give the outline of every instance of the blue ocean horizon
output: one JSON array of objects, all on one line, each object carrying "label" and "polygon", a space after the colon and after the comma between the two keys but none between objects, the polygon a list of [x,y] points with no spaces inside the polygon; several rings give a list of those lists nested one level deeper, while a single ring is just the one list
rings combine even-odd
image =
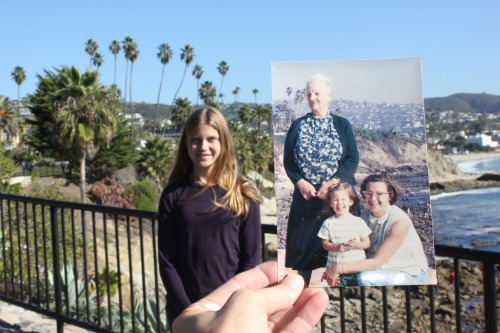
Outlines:
[{"label": "blue ocean horizon", "polygon": [[[500,187],[494,188],[478,189],[447,193],[431,196],[433,228],[435,243],[495,252],[500,252],[500,215],[497,210],[500,202]],[[457,163],[458,167],[464,172],[471,173],[481,173],[495,171],[500,171],[500,158],[490,158],[479,160],[470,160]]]}]

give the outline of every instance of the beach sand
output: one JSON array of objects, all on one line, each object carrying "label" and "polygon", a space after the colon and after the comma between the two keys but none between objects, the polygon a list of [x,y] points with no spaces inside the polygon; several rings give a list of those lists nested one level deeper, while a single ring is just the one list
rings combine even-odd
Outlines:
[{"label": "beach sand", "polygon": [[446,155],[456,162],[468,160],[477,160],[493,158],[500,158],[500,151],[497,151],[493,152],[486,152],[474,153],[464,154]]}]

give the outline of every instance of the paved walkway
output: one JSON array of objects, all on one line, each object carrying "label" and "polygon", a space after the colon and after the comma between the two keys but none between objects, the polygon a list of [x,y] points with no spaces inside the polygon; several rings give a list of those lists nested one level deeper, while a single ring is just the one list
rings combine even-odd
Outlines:
[{"label": "paved walkway", "polygon": [[[53,333],[57,331],[56,321],[45,317],[35,312],[29,311],[23,308],[1,301],[0,302],[0,333]],[[75,326],[68,325],[64,327],[64,333],[91,333],[91,332]]]}]

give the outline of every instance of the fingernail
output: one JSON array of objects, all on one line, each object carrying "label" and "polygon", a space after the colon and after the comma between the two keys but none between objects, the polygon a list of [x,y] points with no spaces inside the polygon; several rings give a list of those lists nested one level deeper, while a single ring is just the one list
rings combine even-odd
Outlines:
[{"label": "fingernail", "polygon": [[294,274],[290,275],[288,275],[284,278],[282,283],[288,286],[289,286],[295,290],[301,290],[304,288],[304,284],[305,284],[304,280],[301,276]]}]

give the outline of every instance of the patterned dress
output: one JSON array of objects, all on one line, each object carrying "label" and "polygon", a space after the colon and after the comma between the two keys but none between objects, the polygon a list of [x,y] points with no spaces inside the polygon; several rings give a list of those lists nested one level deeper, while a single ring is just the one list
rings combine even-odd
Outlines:
[{"label": "patterned dress", "polygon": [[[328,113],[326,117],[318,117],[309,112],[301,122],[297,139],[294,148],[294,162],[298,167],[303,178],[315,186],[318,191],[322,183],[333,178],[339,166],[339,161],[342,155],[343,147],[337,131],[334,125],[334,116]],[[286,260],[285,265],[299,271],[309,271],[326,265],[328,254],[322,247],[321,241],[317,235],[324,219],[322,212],[323,201],[317,197],[305,201],[297,187],[293,194],[287,230]]]}]

